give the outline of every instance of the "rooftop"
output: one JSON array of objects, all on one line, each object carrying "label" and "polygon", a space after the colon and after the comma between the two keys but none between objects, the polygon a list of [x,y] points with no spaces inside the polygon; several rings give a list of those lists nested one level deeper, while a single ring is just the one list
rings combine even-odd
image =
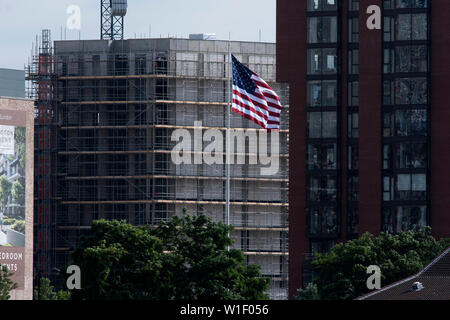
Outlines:
[{"label": "rooftop", "polygon": [[[450,247],[421,271],[415,275],[358,298],[355,300],[450,300]],[[414,290],[413,285],[417,282],[422,284],[423,288],[419,290]]]}]

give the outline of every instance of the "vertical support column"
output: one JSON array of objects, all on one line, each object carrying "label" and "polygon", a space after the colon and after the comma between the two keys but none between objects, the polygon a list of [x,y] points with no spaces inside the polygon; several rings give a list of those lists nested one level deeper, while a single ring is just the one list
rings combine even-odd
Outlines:
[{"label": "vertical support column", "polygon": [[290,187],[289,194],[289,298],[295,297],[298,289],[302,287],[302,268],[305,253],[309,252],[309,241],[306,236],[306,194],[305,190],[306,180],[305,172],[306,164],[306,73],[307,56],[306,44],[307,38],[306,1],[277,0],[277,82],[289,82],[290,88],[290,163],[295,164],[290,166],[289,171]]},{"label": "vertical support column", "polygon": [[433,229],[433,235],[439,238],[446,237],[450,237],[450,217],[449,213],[450,201],[450,172],[449,168],[450,158],[450,133],[448,121],[450,118],[450,109],[448,105],[448,92],[450,81],[450,59],[449,55],[450,49],[450,34],[448,31],[450,28],[450,3],[445,0],[435,0],[431,5],[432,28],[431,33],[431,107],[430,111],[431,115],[431,136],[430,169],[431,173],[429,190],[431,203],[430,210],[430,223]]},{"label": "vertical support column", "polygon": [[359,233],[369,232],[373,234],[379,234],[381,229],[382,175],[382,130],[381,126],[382,120],[382,30],[369,30],[366,24],[368,16],[366,12],[368,7],[372,5],[377,5],[382,8],[382,0],[360,0],[360,17],[359,21],[360,33],[360,44],[359,55],[360,69],[359,100],[360,104],[359,109],[359,189]]}]

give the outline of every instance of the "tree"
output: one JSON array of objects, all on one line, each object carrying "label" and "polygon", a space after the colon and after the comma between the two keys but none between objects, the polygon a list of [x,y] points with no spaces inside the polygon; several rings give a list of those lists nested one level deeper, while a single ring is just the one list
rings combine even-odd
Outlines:
[{"label": "tree", "polygon": [[12,195],[14,202],[22,206],[26,205],[25,204],[25,190],[21,183],[19,181],[15,181],[12,186]]},{"label": "tree", "polygon": [[8,199],[11,193],[12,184],[4,174],[0,178],[0,204],[2,212],[4,213],[6,206],[8,202]]},{"label": "tree", "polygon": [[205,215],[192,216],[186,215],[181,218],[175,217],[170,221],[151,231],[153,235],[161,239],[165,250],[171,252],[165,261],[170,261],[171,278],[169,282],[171,285],[168,296],[176,299],[201,300],[207,299],[220,300],[244,300],[248,300],[269,299],[265,292],[268,288],[269,280],[260,276],[259,266],[252,265],[245,268],[243,253],[237,250],[229,250],[225,249],[233,243],[228,234],[233,228],[220,223],[214,223]]},{"label": "tree", "polygon": [[82,289],[72,293],[73,299],[149,299],[160,300],[183,299],[195,300],[200,299],[266,299],[269,280],[262,277],[257,266],[244,266],[244,255],[238,250],[226,250],[232,242],[228,235],[231,228],[221,223],[214,223],[205,215],[192,216],[186,215],[181,218],[175,217],[170,221],[155,228],[141,226],[135,227],[124,222],[99,220],[93,223],[90,235],[85,238],[82,244],[73,254],[74,264],[80,266],[82,273]]},{"label": "tree", "polygon": [[17,288],[17,284],[11,280],[11,275],[12,277],[13,273],[9,271],[7,267],[3,265],[0,265],[0,300],[9,300],[10,298],[10,292],[15,289]]},{"label": "tree", "polygon": [[40,278],[40,284],[38,288],[34,287],[34,300],[70,300],[70,292],[62,290],[61,290],[55,293],[54,288],[51,284],[50,280],[47,278]]},{"label": "tree", "polygon": [[320,300],[320,297],[318,291],[317,285],[313,283],[309,283],[306,289],[299,289],[298,292],[298,296],[294,299],[299,300]]},{"label": "tree", "polygon": [[376,265],[380,267],[382,275],[381,280],[384,286],[403,279],[416,273],[422,269],[450,245],[449,238],[438,241],[431,236],[431,228],[426,227],[417,232],[409,231],[394,235],[387,233],[382,233],[377,237],[367,233],[358,239],[335,245],[327,254],[319,254],[312,263],[317,276],[313,281],[317,286],[321,299],[341,300],[352,299],[369,292],[366,283],[368,277],[367,266]]},{"label": "tree", "polygon": [[17,156],[19,160],[19,164],[22,169],[26,168],[25,167],[25,163],[26,157],[25,159],[26,153],[26,128],[24,127],[16,127],[15,130],[15,142],[17,150]]}]

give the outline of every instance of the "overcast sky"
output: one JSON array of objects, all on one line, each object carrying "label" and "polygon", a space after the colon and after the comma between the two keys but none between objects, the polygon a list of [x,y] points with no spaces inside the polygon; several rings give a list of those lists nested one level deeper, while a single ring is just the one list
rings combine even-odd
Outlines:
[{"label": "overcast sky", "polygon": [[[232,40],[249,41],[259,41],[259,30],[261,30],[263,42],[275,42],[275,18],[276,0],[128,0],[128,13],[125,19],[125,38],[148,37],[151,24],[151,37],[169,36],[186,37],[191,33],[216,33],[218,39],[228,40],[230,32]],[[61,26],[64,32],[69,15],[66,11],[70,5],[77,5],[81,10],[81,39],[100,39],[100,0],[0,0],[0,29],[2,34],[0,56],[0,68],[22,69],[27,62],[30,55],[32,44],[42,29],[51,29],[53,40],[61,40]],[[78,30],[66,30],[67,40],[78,39],[80,35]]]}]

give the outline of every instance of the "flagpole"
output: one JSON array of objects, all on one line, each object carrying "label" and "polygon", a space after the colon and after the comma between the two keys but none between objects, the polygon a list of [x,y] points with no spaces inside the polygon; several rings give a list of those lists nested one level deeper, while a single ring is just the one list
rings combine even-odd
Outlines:
[{"label": "flagpole", "polygon": [[[232,87],[232,69],[231,46],[231,33],[229,33],[228,48],[228,88],[229,92],[228,96],[227,113],[227,120],[226,127],[227,125],[226,134],[226,212],[225,217],[227,227],[230,225],[230,151],[230,129],[231,115],[232,91],[231,93]],[[227,246],[228,251],[229,250],[229,246]]]}]

